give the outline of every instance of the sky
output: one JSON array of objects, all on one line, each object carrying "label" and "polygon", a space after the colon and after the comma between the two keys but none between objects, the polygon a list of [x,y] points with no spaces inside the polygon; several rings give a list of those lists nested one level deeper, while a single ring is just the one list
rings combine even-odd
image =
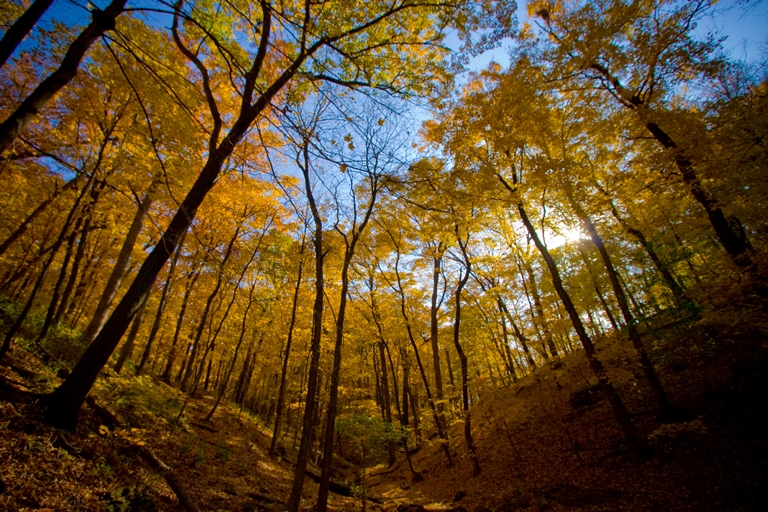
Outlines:
[{"label": "sky", "polygon": [[[725,51],[735,60],[745,60],[754,62],[760,58],[761,48],[768,54],[768,0],[721,0],[718,4],[713,15],[701,22],[697,28],[697,33],[702,37],[709,33],[716,33],[726,38],[723,44]],[[470,64],[470,70],[477,71],[483,69],[492,61],[506,66],[509,62],[507,51],[511,42],[507,42],[500,47],[476,57]],[[517,12],[518,20],[520,26],[527,21],[532,24],[527,15],[526,0],[518,0],[518,8]]]},{"label": "sky", "polygon": [[[717,5],[714,14],[699,24],[697,30],[702,37],[709,32],[715,32],[726,38],[724,48],[734,60],[756,61],[760,58],[761,48],[768,54],[768,0],[721,0]],[[86,6],[93,4],[103,8],[111,0],[54,0],[53,4],[41,23],[49,28],[51,18],[72,25],[84,26],[91,20]],[[510,41],[493,50],[476,57],[469,66],[472,71],[482,70],[492,61],[505,65],[509,64],[508,51]],[[520,25],[528,20],[527,13],[526,0],[518,0],[517,14]],[[149,13],[149,22],[163,26],[169,24],[170,16]],[[152,0],[129,0],[129,7],[145,6],[155,4]]]}]

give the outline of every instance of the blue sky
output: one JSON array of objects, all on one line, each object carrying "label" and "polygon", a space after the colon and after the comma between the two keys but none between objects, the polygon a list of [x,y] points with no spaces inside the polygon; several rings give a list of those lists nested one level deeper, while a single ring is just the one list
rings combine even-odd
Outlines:
[{"label": "blue sky", "polygon": [[[697,32],[702,36],[711,32],[727,38],[723,44],[725,49],[733,59],[740,60],[757,61],[760,57],[762,47],[763,53],[768,54],[768,0],[721,0],[717,5],[713,14],[698,25]],[[492,60],[503,65],[508,65],[507,49],[509,42],[496,49],[485,53],[474,59],[471,64],[471,69],[476,71],[485,68]],[[528,20],[527,13],[527,0],[518,0],[518,19],[520,26]]]},{"label": "blue sky", "polygon": [[[761,48],[768,51],[768,0],[720,0],[713,15],[699,25],[698,30],[703,35],[709,32],[715,32],[727,38],[724,45],[732,58],[739,60],[744,59],[754,61],[760,58]],[[90,20],[90,15],[87,9],[88,2],[83,0],[55,0],[44,19],[43,24],[50,27],[51,18],[73,25],[85,26]],[[492,59],[501,64],[508,64],[507,45],[479,56],[470,64],[473,70],[483,69]],[[526,0],[518,0],[518,18],[521,24],[527,20]],[[154,22],[165,26],[164,15],[149,13],[150,23]],[[129,8],[152,3],[145,0],[129,0]],[[103,7],[108,4],[110,0],[93,0],[93,4]]]}]

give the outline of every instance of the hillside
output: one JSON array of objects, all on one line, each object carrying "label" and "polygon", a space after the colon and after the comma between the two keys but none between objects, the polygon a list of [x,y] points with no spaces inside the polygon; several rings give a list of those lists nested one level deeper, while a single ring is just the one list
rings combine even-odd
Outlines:
[{"label": "hillside", "polygon": [[[511,385],[493,388],[488,382],[473,405],[474,433],[482,474],[473,478],[462,439],[460,418],[455,416],[449,429],[456,464],[449,468],[436,440],[424,440],[416,449],[411,461],[424,480],[414,482],[401,450],[393,467],[356,468],[340,460],[335,480],[349,480],[352,497],[331,493],[330,510],[465,510],[474,512],[524,510],[644,510],[707,511],[765,510],[768,505],[764,488],[767,454],[768,344],[764,341],[768,317],[764,306],[732,302],[695,323],[684,322],[645,333],[661,377],[680,414],[673,422],[660,424],[627,340],[602,339],[598,350],[640,430],[649,440],[654,452],[640,461],[628,450],[604,400],[595,386],[582,354],[570,354]],[[107,371],[100,379],[75,431],[61,431],[38,421],[35,399],[61,381],[54,373],[56,366],[17,346],[0,370],[0,457],[4,461],[0,486],[0,510],[184,510],[159,469],[148,464],[147,450],[166,464],[170,475],[199,510],[282,510],[290,489],[293,452],[288,445],[285,458],[268,456],[269,436],[260,419],[227,405],[220,407],[210,423],[203,420],[214,400],[206,393],[192,399],[182,420],[174,418],[184,397],[174,389],[149,377],[123,377]],[[305,509],[310,509],[318,485],[309,479],[304,489]],[[715,329],[719,334],[717,340],[705,337]]]}]

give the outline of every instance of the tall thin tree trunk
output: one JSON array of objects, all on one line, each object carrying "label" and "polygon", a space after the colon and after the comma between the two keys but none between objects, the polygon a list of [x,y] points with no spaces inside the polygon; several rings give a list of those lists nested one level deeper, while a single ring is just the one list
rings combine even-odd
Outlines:
[{"label": "tall thin tree trunk", "polygon": [[84,257],[93,219],[92,213],[86,217],[82,227],[80,237],[73,261],[69,277],[61,297],[60,303],[53,317],[53,325],[57,326],[61,324],[65,315],[69,310],[74,299],[73,294],[76,289],[76,284],[81,273],[81,268]]},{"label": "tall thin tree trunk", "polygon": [[620,329],[620,326],[616,320],[598,284],[597,279],[592,270],[588,256],[580,245],[578,248],[588,272],[593,282],[596,294],[609,320],[614,330],[618,333]]},{"label": "tall thin tree trunk", "polygon": [[[394,267],[397,284],[396,290],[400,298],[400,306],[401,314],[404,320],[409,340],[412,346],[422,380],[424,385],[428,403],[432,412],[438,436],[440,440],[441,448],[445,455],[449,466],[453,466],[454,462],[453,455],[451,454],[447,435],[442,426],[435,403],[434,399],[432,395],[426,373],[419,354],[418,347],[413,334],[409,317],[407,313],[404,291],[401,278],[398,267],[401,255],[398,244],[396,242],[396,259]],[[405,402],[406,393],[403,389],[404,397],[403,409],[407,415],[407,408]],[[394,238],[390,232],[390,238],[395,242]]]},{"label": "tall thin tree trunk", "polygon": [[231,363],[226,371],[224,380],[218,387],[218,393],[216,401],[205,419],[206,423],[211,420],[224,395],[226,394],[226,390],[237,361],[238,354],[245,336],[248,314],[253,303],[253,295],[256,284],[254,283],[251,287],[249,294],[248,303],[244,312],[242,319],[239,337],[233,354]]},{"label": "tall thin tree trunk", "polygon": [[71,81],[75,76],[81,61],[92,44],[107,31],[114,29],[117,17],[123,12],[127,0],[113,0],[104,10],[94,9],[92,13],[92,21],[70,45],[59,67],[38,85],[36,89],[32,92],[0,126],[0,153],[4,152],[29,123],[56,93]]},{"label": "tall thin tree trunk", "polygon": [[666,264],[663,263],[651,243],[640,230],[632,227],[619,213],[613,201],[610,201],[611,210],[613,215],[626,231],[635,238],[648,255],[657,270],[661,276],[666,286],[672,294],[675,302],[678,307],[698,310],[697,306],[674,277]]},{"label": "tall thin tree trunk", "polygon": [[529,347],[525,336],[519,328],[517,324],[514,320],[503,299],[499,296],[499,306],[512,327],[516,337],[518,340],[526,356],[527,362],[532,369],[536,369],[536,364]]},{"label": "tall thin tree trunk", "polygon": [[[534,272],[530,264],[526,262],[525,267],[527,273],[536,311],[536,317],[535,321],[539,324],[548,348],[552,357],[557,357],[558,353],[553,341],[549,324],[545,315],[539,291]],[[547,353],[545,349],[543,353]]]},{"label": "tall thin tree trunk", "polygon": [[378,175],[371,175],[369,179],[371,187],[369,201],[366,206],[360,224],[356,227],[354,220],[349,234],[343,232],[337,224],[336,229],[341,235],[345,243],[345,249],[341,277],[342,284],[336,322],[336,331],[329,403],[327,411],[322,465],[320,483],[316,505],[316,511],[321,512],[327,511],[327,502],[329,490],[335,432],[335,424],[338,408],[338,401],[344,332],[344,327],[349,287],[349,271],[358,241],[365,230],[375,207],[379,189]]},{"label": "tall thin tree trunk", "polygon": [[84,331],[83,338],[86,344],[90,344],[99,333],[107,317],[108,311],[116,295],[126,271],[127,266],[136,241],[141,230],[145,216],[153,200],[152,185],[145,195],[135,214],[111,273],[89,324]]},{"label": "tall thin tree trunk", "polygon": [[161,379],[171,386],[172,370],[176,355],[176,348],[181,333],[184,317],[192,290],[200,274],[200,270],[194,270],[189,273],[187,277],[187,284],[180,308],[172,341],[169,351],[164,371]]},{"label": "tall thin tree trunk", "polygon": [[297,272],[296,285],[294,291],[291,313],[288,330],[285,351],[283,355],[283,361],[277,400],[275,418],[269,452],[270,456],[274,456],[277,446],[279,433],[282,420],[285,396],[286,383],[290,354],[292,346],[293,336],[296,320],[299,296],[304,264],[305,239],[303,237],[298,255],[299,263]]},{"label": "tall thin tree trunk", "polygon": [[0,68],[3,67],[19,45],[29,33],[53,2],[53,0],[35,0],[5,33],[0,41]]},{"label": "tall thin tree trunk", "polygon": [[473,466],[473,476],[477,476],[481,473],[481,469],[477,456],[471,431],[471,415],[469,405],[468,368],[468,359],[460,342],[461,306],[462,299],[461,298],[462,291],[468,280],[471,270],[471,265],[467,249],[468,240],[463,240],[460,235],[458,224],[455,224],[455,235],[464,261],[465,271],[461,276],[458,282],[455,293],[455,313],[453,335],[453,342],[460,359],[462,391],[462,405],[464,417],[464,435],[470,459]]},{"label": "tall thin tree trunk", "polygon": [[0,361],[2,361],[10,346],[13,339],[18,332],[32,307],[34,301],[43,285],[48,272],[59,249],[66,238],[74,218],[80,208],[80,204],[91,183],[93,178],[92,177],[77,198],[66,218],[62,229],[59,235],[50,248],[50,254],[48,258],[45,262],[23,309],[17,318],[15,322],[7,332],[0,350]]},{"label": "tall thin tree trunk", "polygon": [[242,228],[242,224],[239,224],[228,244],[225,250],[224,256],[218,267],[216,284],[208,297],[202,314],[199,320],[198,325],[193,342],[192,351],[190,354],[190,361],[183,376],[180,387],[182,391],[186,392],[196,359],[205,327],[208,322],[212,304],[221,289],[224,279],[224,270],[227,262],[232,254],[232,250]]},{"label": "tall thin tree trunk", "polygon": [[40,332],[37,338],[38,343],[47,336],[50,328],[54,322],[54,318],[59,302],[61,288],[66,280],[69,263],[73,256],[74,244],[78,233],[83,227],[84,222],[91,217],[93,209],[106,185],[106,180],[102,180],[92,185],[90,196],[90,201],[83,205],[82,210],[68,239],[64,259],[62,263],[58,278],[54,286],[49,306]]},{"label": "tall thin tree trunk", "polygon": [[433,360],[433,369],[435,381],[435,393],[437,401],[438,417],[442,424],[443,429],[447,428],[444,409],[444,395],[439,350],[438,310],[439,280],[441,267],[443,258],[444,246],[442,242],[438,242],[435,249],[436,253],[433,257],[433,275],[432,290],[430,312],[430,337]]},{"label": "tall thin tree trunk", "polygon": [[37,206],[14,231],[7,239],[0,244],[0,256],[17,240],[24,234],[29,226],[53,201],[66,192],[80,184],[84,181],[82,173],[67,181],[62,187],[57,187],[50,197]]},{"label": "tall thin tree trunk", "polygon": [[594,224],[587,214],[577,208],[577,213],[580,217],[593,243],[597,247],[604,264],[615,295],[626,324],[630,339],[639,357],[643,371],[660,408],[661,414],[665,419],[673,416],[674,409],[669,401],[642,342],[633,316],[630,311],[626,296],[619,280],[618,275],[602,239],[597,232]]},{"label": "tall thin tree trunk", "polygon": [[311,445],[316,408],[320,351],[320,346],[322,335],[322,323],[324,300],[324,271],[323,267],[325,252],[323,245],[323,223],[312,190],[309,173],[309,156],[308,141],[306,141],[302,150],[303,161],[297,158],[297,163],[302,171],[305,187],[306,196],[310,206],[314,223],[315,281],[315,295],[313,309],[312,333],[310,344],[310,361],[307,382],[307,388],[301,436],[290,496],[287,505],[288,512],[298,512],[300,503],[306,469]]},{"label": "tall thin tree trunk", "polygon": [[121,371],[125,363],[131,356],[136,337],[145,313],[149,301],[147,296],[133,320],[132,325],[127,338],[119,354],[118,360],[114,367],[114,371],[119,374]]},{"label": "tall thin tree trunk", "polygon": [[178,246],[171,261],[169,269],[163,288],[153,323],[139,364],[136,369],[136,376],[141,374],[150,356],[153,344],[161,325],[163,315],[167,301],[169,292],[177,263],[182,251],[187,232],[185,232],[180,239]]},{"label": "tall thin tree trunk", "polygon": [[[550,272],[554,287],[566,310],[584,348],[589,364],[610,404],[616,419],[622,430],[627,441],[638,456],[644,456],[650,451],[647,443],[639,434],[631,419],[623,402],[609,379],[602,363],[597,356],[593,342],[587,333],[570,296],[565,289],[555,262],[545,245],[541,241],[523,206],[522,202],[517,202],[517,209],[529,235],[544,259]],[[515,188],[507,183],[501,174],[497,176],[502,183],[512,194],[516,194]],[[516,173],[515,175],[515,187],[517,184]]]},{"label": "tall thin tree trunk", "polygon": [[681,175],[691,194],[704,209],[720,243],[732,260],[741,271],[754,275],[758,271],[753,258],[753,248],[738,218],[734,216],[726,217],[719,202],[713,193],[705,189],[690,158],[684,148],[680,148],[672,136],[657,123],[653,112],[640,96],[630,93],[612,73],[608,68],[598,63],[591,63],[590,68],[598,72],[612,85],[625,107],[635,112],[639,119],[654,138],[672,157]]}]

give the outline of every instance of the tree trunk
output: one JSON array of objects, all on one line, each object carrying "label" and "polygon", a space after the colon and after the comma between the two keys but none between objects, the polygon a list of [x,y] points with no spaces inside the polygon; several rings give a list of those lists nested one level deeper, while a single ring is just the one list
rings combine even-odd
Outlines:
[{"label": "tree trunk", "polygon": [[91,12],[92,18],[91,22],[70,45],[59,67],[42,82],[38,86],[16,109],[0,126],[0,153],[5,151],[26,126],[39,112],[51,98],[74,78],[81,61],[92,44],[107,31],[114,29],[117,16],[123,12],[127,0],[114,0],[103,10],[95,9]]},{"label": "tree trunk", "polygon": [[79,174],[67,182],[61,187],[57,187],[50,197],[44,201],[31,213],[24,220],[9,237],[0,244],[0,256],[17,240],[24,234],[29,226],[53,201],[66,192],[75,187],[83,181],[82,174]]},{"label": "tree trunk", "polygon": [[110,307],[116,295],[126,271],[134,246],[142,227],[144,219],[153,199],[152,185],[150,187],[135,214],[111,273],[108,279],[96,309],[89,324],[83,332],[84,343],[90,344],[99,333],[107,316]]},{"label": "tree trunk", "polygon": [[53,2],[53,0],[35,0],[5,33],[0,41],[0,68],[3,67],[19,45],[29,33]]},{"label": "tree trunk", "polygon": [[284,405],[287,374],[290,355],[292,346],[293,336],[296,321],[299,296],[304,264],[304,260],[305,240],[303,238],[298,256],[299,260],[296,282],[296,286],[294,290],[290,321],[287,336],[285,351],[283,355],[283,361],[279,387],[275,414],[275,418],[269,452],[271,456],[275,455],[282,418]]},{"label": "tree trunk", "polygon": [[635,111],[640,121],[662,147],[670,153],[685,183],[696,200],[704,209],[719,241],[737,267],[751,275],[758,271],[752,256],[753,248],[738,218],[734,217],[727,218],[721,208],[719,202],[712,193],[705,189],[697,174],[692,162],[686,153],[684,149],[680,148],[673,138],[654,121],[652,111],[644,102],[642,98],[627,91],[617,78],[612,75],[609,69],[599,63],[591,63],[590,68],[601,74],[614,88],[619,97],[624,98],[623,105],[628,108]]},{"label": "tree trunk", "polygon": [[223,383],[217,386],[218,388],[218,393],[216,401],[205,419],[206,423],[211,420],[224,395],[226,394],[226,389],[236,364],[238,354],[245,336],[248,314],[253,303],[253,293],[256,287],[255,282],[250,288],[248,302],[242,319],[240,333],[233,355],[231,363],[226,371]]},{"label": "tree trunk", "polygon": [[329,489],[331,465],[332,465],[335,424],[338,408],[338,391],[340,380],[344,326],[349,287],[349,271],[358,241],[365,230],[375,207],[379,189],[379,183],[377,175],[368,175],[371,187],[369,200],[365,208],[363,216],[358,227],[353,220],[350,234],[344,233],[337,224],[336,229],[341,235],[345,243],[345,249],[341,277],[342,284],[340,294],[340,299],[336,322],[336,331],[329,403],[326,419],[326,423],[320,486],[316,506],[317,512],[325,512],[327,508],[327,501]]},{"label": "tree trunk", "polygon": [[[407,312],[403,287],[398,267],[401,255],[398,247],[397,245],[395,267],[394,267],[397,283],[397,291],[400,297],[400,306],[401,314],[405,322],[408,338],[412,346],[422,380],[424,385],[428,403],[432,411],[433,417],[440,441],[442,450],[446,457],[449,467],[454,466],[454,461],[450,449],[446,432],[443,428],[438,413],[430,388],[428,380],[420,356],[410,323],[410,319]],[[403,409],[407,415],[407,408],[405,402],[406,393],[404,388],[404,400]],[[390,232],[390,236],[394,243],[394,238]]]},{"label": "tree trunk", "polygon": [[55,313],[59,307],[59,301],[62,287],[67,280],[69,264],[74,255],[75,247],[77,236],[83,225],[83,216],[86,212],[85,207],[77,220],[67,239],[66,247],[64,251],[64,257],[59,270],[58,277],[52,291],[50,300],[42,326],[36,338],[35,343],[39,344],[48,334],[50,329],[54,322]]},{"label": "tree trunk", "polygon": [[106,180],[102,180],[92,185],[90,196],[90,201],[83,205],[82,210],[68,239],[64,259],[62,263],[58,278],[55,284],[48,309],[40,332],[37,338],[38,343],[47,336],[50,328],[53,324],[56,310],[59,305],[59,300],[61,288],[66,280],[69,263],[73,256],[74,245],[78,232],[82,228],[84,223],[91,217],[93,209],[106,185]]},{"label": "tree trunk", "polygon": [[384,346],[387,354],[387,358],[389,362],[392,380],[393,390],[393,394],[395,401],[395,409],[400,420],[402,414],[401,409],[400,402],[396,368],[388,345],[385,341]]},{"label": "tree trunk", "polygon": [[324,274],[323,267],[325,252],[323,245],[323,227],[322,218],[317,207],[312,190],[309,173],[309,156],[308,140],[302,149],[303,162],[296,160],[303,174],[306,196],[308,200],[314,221],[315,279],[315,295],[313,309],[312,332],[310,346],[310,361],[301,438],[290,496],[287,505],[288,512],[298,512],[302,493],[304,477],[309,458],[316,408],[320,351],[320,346],[322,335],[322,323],[324,300]]},{"label": "tree trunk", "polygon": [[161,378],[165,382],[170,385],[172,384],[172,371],[176,356],[176,348],[181,333],[184,317],[192,290],[200,274],[199,269],[189,273],[187,277],[187,284],[180,308],[172,341],[169,351],[164,371]]},{"label": "tree trunk", "polygon": [[462,299],[461,298],[462,291],[468,280],[471,270],[471,265],[467,249],[468,240],[462,240],[459,231],[459,227],[456,223],[455,228],[456,238],[464,261],[465,271],[459,279],[455,293],[455,313],[453,335],[453,342],[459,356],[461,371],[462,405],[464,417],[464,435],[469,455],[473,468],[473,476],[477,476],[481,473],[481,469],[476,452],[471,431],[471,415],[469,405],[468,370],[468,359],[460,342],[461,306]]},{"label": "tree trunk", "polygon": [[[185,232],[180,239],[178,246],[171,261],[169,269],[163,288],[153,323],[139,364],[136,369],[136,376],[141,374],[150,356],[153,344],[161,325],[161,323],[173,277],[177,263],[182,251],[187,232]],[[175,341],[179,338],[175,337]]]},{"label": "tree trunk", "polygon": [[114,371],[119,374],[121,371],[125,363],[130,357],[132,353],[135,340],[148,304],[148,294],[146,298],[135,316],[128,336],[119,354],[118,360],[114,367]]},{"label": "tree trunk", "polygon": [[628,303],[614,266],[601,237],[598,234],[592,221],[586,213],[577,208],[577,213],[580,217],[593,243],[597,247],[602,259],[626,325],[630,339],[639,357],[643,371],[660,408],[662,417],[669,418],[673,417],[673,408],[669,401],[642,342],[634,318],[629,309]]},{"label": "tree trunk", "polygon": [[536,368],[536,364],[533,358],[525,336],[521,331],[514,320],[505,303],[501,297],[498,298],[500,308],[513,328],[515,335],[523,349],[529,366],[534,369]]},{"label": "tree trunk", "polygon": [[[624,434],[627,441],[639,457],[645,456],[649,451],[647,443],[639,434],[633,423],[623,402],[609,379],[601,361],[597,358],[594,344],[588,335],[572,301],[564,287],[555,262],[545,245],[540,240],[533,225],[527,215],[522,202],[517,202],[517,209],[529,235],[544,259],[550,272],[554,287],[564,306],[579,337],[591,368],[597,379],[612,408],[614,415]],[[516,190],[505,181],[499,173],[498,178],[511,194],[516,195]]]},{"label": "tree trunk", "polygon": [[538,287],[532,267],[526,262],[525,268],[527,273],[536,311],[536,315],[535,322],[539,324],[548,348],[552,357],[557,357],[558,353],[553,341],[549,325],[545,315]]},{"label": "tree trunk", "polygon": [[616,320],[598,284],[597,279],[592,270],[588,256],[581,246],[579,245],[578,249],[581,255],[588,272],[592,280],[596,294],[609,320],[614,330],[618,333],[620,330],[620,326]]},{"label": "tree trunk", "polygon": [[232,252],[233,247],[239,235],[242,225],[240,223],[229,241],[225,251],[223,259],[218,268],[216,285],[207,298],[205,306],[197,327],[190,356],[190,360],[185,371],[181,382],[180,389],[185,392],[187,392],[189,380],[192,375],[194,365],[199,350],[200,344],[205,327],[208,322],[212,304],[221,289],[224,277],[224,270],[227,262]]},{"label": "tree trunk", "polygon": [[[381,378],[381,389],[383,401],[384,416],[384,420],[387,425],[391,426],[392,422],[392,415],[390,395],[388,376],[387,365],[385,354],[384,341],[382,340],[378,342],[379,352],[379,358],[381,362],[380,366]],[[394,447],[391,442],[387,442],[388,454],[388,466],[390,467],[394,465],[396,461]]]},{"label": "tree trunk", "polygon": [[59,235],[50,248],[50,254],[48,258],[45,262],[23,309],[12,326],[7,332],[0,350],[0,361],[2,361],[10,346],[12,340],[20,329],[30,310],[36,297],[43,285],[46,277],[58,250],[66,238],[74,217],[78,211],[80,203],[89,187],[92,181],[92,177],[77,198],[74,204],[70,210]]},{"label": "tree trunk", "polygon": [[81,273],[81,268],[84,257],[93,219],[92,211],[85,219],[72,265],[69,277],[61,297],[60,303],[53,317],[53,325],[56,326],[60,325],[64,319],[65,314],[71,309],[71,305],[74,299],[73,294],[76,289],[76,284]]},{"label": "tree trunk", "polygon": [[437,402],[438,418],[442,424],[442,428],[446,429],[446,422],[444,408],[444,395],[439,350],[439,339],[438,320],[437,316],[438,312],[438,296],[440,271],[443,257],[444,247],[442,242],[438,242],[436,249],[436,253],[433,257],[433,277],[430,314],[430,337],[433,360],[433,367],[435,382],[435,391]]},{"label": "tree trunk", "polygon": [[610,203],[612,214],[627,232],[635,238],[648,255],[657,270],[661,276],[666,286],[672,294],[676,305],[680,308],[698,310],[698,307],[673,276],[668,266],[661,261],[652,244],[641,231],[630,226],[628,222],[620,216],[617,209],[612,201]]}]

